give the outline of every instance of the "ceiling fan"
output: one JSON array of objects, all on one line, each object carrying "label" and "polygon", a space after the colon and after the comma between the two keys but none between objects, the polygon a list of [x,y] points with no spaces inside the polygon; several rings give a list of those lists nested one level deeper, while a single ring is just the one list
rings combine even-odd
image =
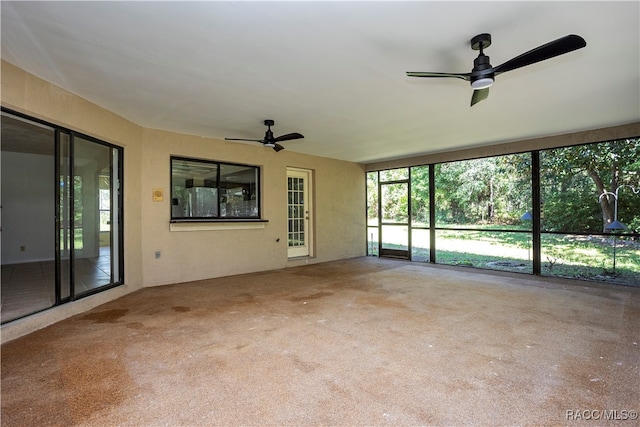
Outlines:
[{"label": "ceiling fan", "polygon": [[263,122],[268,128],[263,139],[261,140],[253,139],[231,138],[225,138],[225,140],[232,140],[243,141],[258,142],[262,143],[266,147],[271,147],[277,152],[283,150],[284,148],[279,142],[304,138],[303,134],[297,133],[291,133],[283,135],[278,137],[274,137],[271,127],[275,124],[274,120],[267,119]]},{"label": "ceiling fan", "polygon": [[540,46],[516,57],[496,67],[492,67],[489,61],[489,57],[484,54],[484,49],[491,45],[491,35],[484,33],[471,38],[471,48],[479,51],[479,55],[474,61],[474,66],[471,72],[467,73],[414,72],[406,72],[407,76],[414,77],[445,78],[459,78],[470,82],[473,91],[471,106],[487,98],[489,93],[489,87],[494,84],[495,77],[503,73],[555,57],[585,47],[586,43],[582,37],[575,35],[568,35]]}]

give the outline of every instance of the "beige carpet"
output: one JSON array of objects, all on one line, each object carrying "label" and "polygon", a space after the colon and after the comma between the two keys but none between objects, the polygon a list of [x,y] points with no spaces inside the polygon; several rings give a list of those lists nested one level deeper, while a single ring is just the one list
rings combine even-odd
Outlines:
[{"label": "beige carpet", "polygon": [[[640,409],[640,288],[535,280],[529,275],[494,275],[392,260],[361,258],[351,260],[152,288],[147,288],[2,346],[2,426],[91,426],[326,425],[347,426],[400,425],[639,425],[628,417]],[[573,421],[576,415],[601,418],[598,422]],[[619,421],[603,421],[605,416]]]}]

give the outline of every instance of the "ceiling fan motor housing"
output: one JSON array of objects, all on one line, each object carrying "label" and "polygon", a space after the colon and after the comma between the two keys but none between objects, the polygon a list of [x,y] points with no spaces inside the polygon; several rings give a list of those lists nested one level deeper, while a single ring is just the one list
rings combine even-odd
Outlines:
[{"label": "ceiling fan motor housing", "polygon": [[275,138],[271,129],[269,128],[275,124],[274,120],[269,119],[265,119],[264,124],[269,127],[268,128],[265,134],[265,137],[263,141],[263,145],[267,147],[275,147]]},{"label": "ceiling fan motor housing", "polygon": [[491,45],[491,35],[486,33],[475,36],[471,41],[471,46],[473,50],[479,50],[479,55],[474,61],[474,66],[471,73],[470,78],[471,85],[474,90],[489,88],[494,82],[494,73],[492,72],[484,73],[483,71],[492,69],[489,56],[485,55],[483,52],[484,49]]}]

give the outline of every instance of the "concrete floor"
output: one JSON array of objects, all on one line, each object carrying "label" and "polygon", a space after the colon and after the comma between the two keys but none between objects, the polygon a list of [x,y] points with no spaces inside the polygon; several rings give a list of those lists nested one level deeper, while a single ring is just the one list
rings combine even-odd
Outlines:
[{"label": "concrete floor", "polygon": [[446,425],[584,425],[584,417],[599,418],[593,425],[638,425],[631,419],[640,409],[640,288],[545,280],[524,275],[494,274],[373,258],[359,258],[345,261],[144,289],[6,344],[2,346],[2,425],[166,426],[249,425]]}]

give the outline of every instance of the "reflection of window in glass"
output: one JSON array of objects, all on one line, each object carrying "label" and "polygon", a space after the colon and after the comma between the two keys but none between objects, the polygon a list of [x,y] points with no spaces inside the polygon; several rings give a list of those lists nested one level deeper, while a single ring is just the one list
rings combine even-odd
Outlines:
[{"label": "reflection of window in glass", "polygon": [[223,163],[212,161],[178,158],[171,158],[171,177],[172,219],[186,219],[190,218],[199,219],[260,219],[259,204],[259,168],[254,166]]},{"label": "reflection of window in glass", "polygon": [[84,212],[83,181],[82,176],[74,175],[74,182],[73,186],[74,194],[74,207],[73,211],[74,221],[74,249],[80,252],[83,248],[83,224]]},{"label": "reflection of window in glass", "polygon": [[105,232],[110,231],[111,215],[111,201],[110,180],[109,176],[99,176],[99,183],[100,186],[99,191],[99,205],[100,227],[100,232]]}]

